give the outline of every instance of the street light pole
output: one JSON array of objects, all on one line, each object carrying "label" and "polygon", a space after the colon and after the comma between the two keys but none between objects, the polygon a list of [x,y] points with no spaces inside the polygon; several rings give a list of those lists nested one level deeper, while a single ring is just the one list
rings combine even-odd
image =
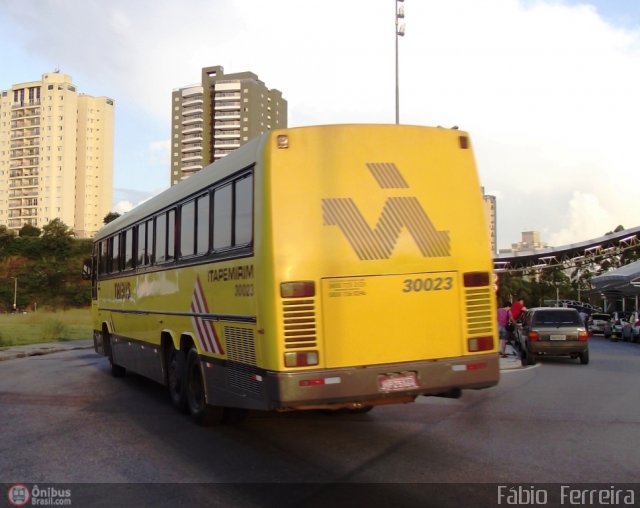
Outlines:
[{"label": "street light pole", "polygon": [[394,0],[395,16],[395,123],[399,125],[399,85],[398,40],[398,36],[404,36],[405,30],[405,25],[399,23],[399,20],[404,18],[404,5],[397,5],[404,3],[404,0]]},{"label": "street light pole", "polygon": [[15,313],[17,309],[17,284],[18,280],[17,277],[11,277],[9,278],[14,279],[14,296],[13,309]]}]

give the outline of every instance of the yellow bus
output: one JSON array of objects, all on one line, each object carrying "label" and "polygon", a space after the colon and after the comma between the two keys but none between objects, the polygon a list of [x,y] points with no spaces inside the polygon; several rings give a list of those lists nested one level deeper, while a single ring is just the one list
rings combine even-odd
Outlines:
[{"label": "yellow bus", "polygon": [[469,138],[465,132],[440,128],[388,125],[334,125],[275,130],[257,138],[103,227],[95,237],[92,276],[95,350],[110,359],[112,375],[119,376],[130,370],[166,385],[174,405],[200,422],[238,421],[249,410],[288,411],[314,409],[367,411],[376,405],[411,402],[421,395],[458,396],[463,389],[483,389],[497,384],[499,377],[491,254],[481,192]]}]

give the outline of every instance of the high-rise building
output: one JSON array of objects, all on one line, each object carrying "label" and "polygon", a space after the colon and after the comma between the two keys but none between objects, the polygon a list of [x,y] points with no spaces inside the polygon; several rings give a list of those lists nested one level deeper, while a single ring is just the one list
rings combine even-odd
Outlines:
[{"label": "high-rise building", "polygon": [[114,105],[112,99],[79,94],[70,76],[56,71],[42,75],[42,80],[17,84],[0,93],[0,224],[17,231],[25,224],[41,227],[57,218],[72,229],[78,238],[91,237],[103,224],[103,219],[112,206]]},{"label": "high-rise building", "polygon": [[287,127],[287,102],[283,98],[281,92],[275,89],[269,89],[251,71],[225,75],[222,66],[202,68],[201,83],[176,89],[172,93],[171,173],[170,177],[171,185],[176,184],[255,137],[269,130]]},{"label": "high-rise building", "polygon": [[497,220],[496,197],[492,195],[488,195],[484,194],[484,186],[482,189],[486,219],[489,229],[491,249],[492,254],[495,255],[497,251]]},{"label": "high-rise building", "polygon": [[545,249],[549,245],[542,241],[539,231],[526,231],[521,233],[521,242],[517,243],[512,243],[511,250],[512,252],[529,251],[534,251],[538,249]]}]

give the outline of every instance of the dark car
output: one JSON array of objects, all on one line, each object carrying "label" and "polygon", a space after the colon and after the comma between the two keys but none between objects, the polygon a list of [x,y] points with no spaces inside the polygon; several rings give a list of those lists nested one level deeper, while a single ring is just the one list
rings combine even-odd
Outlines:
[{"label": "dark car", "polygon": [[552,308],[542,307],[528,310],[523,320],[523,335],[529,364],[535,363],[536,358],[542,356],[568,356],[572,358],[579,358],[582,364],[589,364],[588,333],[577,310],[569,308]]},{"label": "dark car", "polygon": [[595,312],[590,315],[588,322],[588,330],[593,334],[602,334],[606,338],[610,338],[612,331],[611,315],[606,313],[599,313]]}]

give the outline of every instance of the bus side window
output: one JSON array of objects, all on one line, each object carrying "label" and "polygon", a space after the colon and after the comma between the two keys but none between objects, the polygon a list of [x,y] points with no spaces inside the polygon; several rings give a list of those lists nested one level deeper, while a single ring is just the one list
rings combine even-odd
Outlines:
[{"label": "bus side window", "polygon": [[146,249],[146,223],[142,223],[137,226],[137,245],[136,266],[142,266],[146,265],[145,259]]},{"label": "bus side window", "polygon": [[181,206],[180,221],[180,257],[191,256],[195,253],[195,200],[185,203]]},{"label": "bus side window", "polygon": [[231,247],[232,243],[232,185],[228,184],[215,190],[214,195],[213,241],[213,251]]},{"label": "bus side window", "polygon": [[154,259],[154,263],[163,263],[166,258],[166,214],[159,214],[155,219],[155,226]]},{"label": "bus side window", "polygon": [[248,176],[235,182],[235,196],[234,245],[246,245],[252,243],[253,227],[253,175]]},{"label": "bus side window", "polygon": [[108,273],[108,240],[101,240],[99,246],[99,250],[98,271],[99,275],[103,275]]},{"label": "bus side window", "polygon": [[153,219],[151,219],[146,222],[146,248],[144,260],[144,265],[149,265],[153,263]]},{"label": "bus side window", "polygon": [[169,261],[175,259],[176,245],[175,228],[176,230],[176,212],[174,208],[167,213],[167,253],[166,260]]},{"label": "bus side window", "polygon": [[134,264],[133,253],[133,228],[128,228],[123,235],[123,249],[124,261],[123,265],[125,270],[129,270],[133,268]]},{"label": "bus side window", "polygon": [[109,273],[117,273],[120,268],[120,238],[118,233],[109,239],[110,244],[109,255]]},{"label": "bus side window", "polygon": [[210,209],[209,205],[210,201],[208,193],[207,195],[202,196],[197,199],[196,214],[196,254],[201,255],[206,254],[209,250],[209,238],[210,216]]}]

